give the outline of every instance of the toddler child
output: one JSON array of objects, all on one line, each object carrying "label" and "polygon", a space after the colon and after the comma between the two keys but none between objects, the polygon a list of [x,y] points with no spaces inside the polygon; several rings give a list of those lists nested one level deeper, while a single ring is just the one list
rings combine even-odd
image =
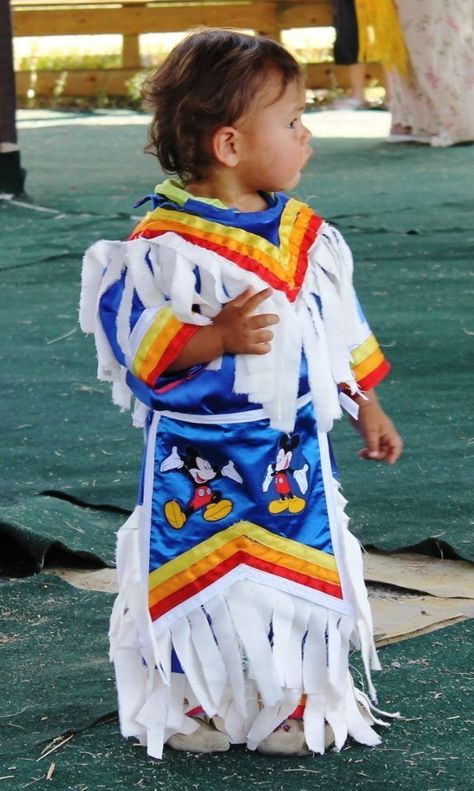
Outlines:
[{"label": "toddler child", "polygon": [[[359,544],[349,531],[327,434],[345,406],[365,439],[362,457],[394,464],[401,452],[401,439],[373,392],[389,368],[353,291],[351,254],[341,235],[307,205],[283,193],[294,188],[311,153],[309,133],[302,121],[306,92],[300,66],[284,48],[269,39],[226,30],[205,29],[185,37],[146,84],[147,98],[154,112],[149,147],[172,178],[156,186],[151,209],[126,242],[99,241],[85,253],[80,321],[84,331],[95,333],[100,378],[113,382],[113,400],[124,409],[135,396],[134,422],[143,426],[146,440],[138,505],[119,533],[117,561],[119,588],[110,626],[111,655],[115,665],[122,734],[137,737],[153,757],[161,757],[164,746],[197,752],[223,751],[238,742],[267,754],[321,754],[330,743],[340,750],[348,736],[368,746],[379,743],[370,670],[378,667]],[[354,687],[347,660],[352,646],[361,650],[369,694]]]}]

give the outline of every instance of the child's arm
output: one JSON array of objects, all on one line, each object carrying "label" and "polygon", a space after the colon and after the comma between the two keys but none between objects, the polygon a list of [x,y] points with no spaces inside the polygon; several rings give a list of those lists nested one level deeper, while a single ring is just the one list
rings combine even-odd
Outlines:
[{"label": "child's arm", "polygon": [[402,454],[403,442],[394,425],[379,404],[375,390],[369,390],[365,394],[367,400],[361,397],[355,398],[359,408],[358,420],[352,422],[365,440],[365,447],[358,453],[361,458],[379,461],[385,461],[390,464],[394,464]]},{"label": "child's arm", "polygon": [[265,354],[269,352],[273,333],[267,328],[279,322],[277,314],[255,314],[255,311],[261,303],[271,295],[273,289],[267,288],[255,294],[249,289],[227,303],[215,317],[212,325],[199,328],[179,354],[167,368],[167,372],[179,371],[200,364],[210,362],[226,353],[237,354]]}]

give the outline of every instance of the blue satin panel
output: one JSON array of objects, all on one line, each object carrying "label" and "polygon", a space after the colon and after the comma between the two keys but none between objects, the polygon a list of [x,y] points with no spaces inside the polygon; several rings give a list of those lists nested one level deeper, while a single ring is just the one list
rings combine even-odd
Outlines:
[{"label": "blue satin panel", "polygon": [[[233,355],[224,355],[221,369],[217,371],[208,370],[205,365],[198,365],[185,371],[159,377],[155,387],[151,387],[135,377],[129,370],[127,374],[127,384],[141,402],[155,410],[161,411],[166,410],[197,414],[216,414],[245,411],[249,409],[260,408],[260,404],[251,403],[246,396],[233,393],[235,362]],[[99,314],[102,325],[115,356],[121,365],[125,365],[125,357],[117,336],[117,315],[124,289],[124,274],[120,279],[113,283],[101,297],[99,305]],[[130,320],[130,331],[132,331],[144,308],[142,303],[135,291],[133,298]],[[306,362],[303,358],[301,369],[299,395],[303,395],[309,391]]]},{"label": "blue satin panel", "polygon": [[121,279],[112,284],[101,297],[99,303],[99,315],[101,323],[110,345],[116,358],[121,365],[125,366],[125,359],[123,351],[117,339],[117,326],[116,321],[119,308],[123,293],[125,274],[123,273]]},{"label": "blue satin panel", "polygon": [[[260,404],[250,402],[246,395],[236,395],[233,390],[235,359],[233,355],[224,355],[221,368],[219,371],[209,370],[203,366],[198,366],[183,372],[178,372],[172,376],[163,376],[159,378],[156,389],[149,387],[128,371],[127,376],[127,384],[135,395],[146,405],[157,411],[173,411],[189,414],[218,415],[228,413],[235,413],[262,408]],[[306,360],[303,355],[300,372],[299,397],[309,393]],[[169,388],[170,383],[177,386]]]},{"label": "blue satin panel", "polygon": [[[242,520],[250,521],[280,536],[286,537],[333,555],[326,500],[322,477],[316,426],[312,404],[308,404],[299,410],[294,432],[289,437],[299,436],[299,442],[292,452],[291,461],[284,473],[284,484],[278,488],[277,477],[273,475],[267,492],[261,490],[270,465],[275,465],[282,437],[288,437],[270,428],[268,419],[253,422],[216,425],[199,425],[162,417],[158,425],[155,453],[150,546],[150,572],[217,533]],[[188,460],[197,455],[208,463],[208,481],[200,486],[194,483],[188,470],[195,463]],[[165,504],[174,501],[186,516],[184,526],[178,529],[170,524],[165,514]],[[217,521],[207,521],[205,517],[210,496],[225,505],[226,515]],[[284,509],[281,513],[271,513],[269,509],[284,500],[290,502],[294,497],[304,502],[304,509],[296,514]],[[182,468],[160,471],[160,467],[172,452],[174,446],[185,463]],[[301,469],[307,463],[307,491],[303,493],[293,471]],[[225,476],[220,472],[231,460],[242,479],[242,483]],[[282,488],[286,496],[282,497]]]}]

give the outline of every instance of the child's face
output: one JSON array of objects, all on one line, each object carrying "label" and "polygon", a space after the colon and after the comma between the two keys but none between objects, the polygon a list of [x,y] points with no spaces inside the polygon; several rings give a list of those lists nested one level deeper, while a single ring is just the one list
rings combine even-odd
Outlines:
[{"label": "child's face", "polygon": [[240,175],[247,186],[256,191],[264,191],[275,192],[294,188],[300,180],[301,171],[307,162],[312,152],[309,142],[311,134],[301,121],[305,105],[305,91],[303,86],[296,82],[290,83],[278,99],[282,84],[276,74],[269,78],[265,87],[256,98],[251,110],[234,125],[240,134],[243,146],[243,152],[240,164]]}]

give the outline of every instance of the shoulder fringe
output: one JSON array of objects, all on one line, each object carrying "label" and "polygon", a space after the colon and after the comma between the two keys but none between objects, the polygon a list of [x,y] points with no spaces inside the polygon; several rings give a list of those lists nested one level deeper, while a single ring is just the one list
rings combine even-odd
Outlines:
[{"label": "shoulder fringe", "polygon": [[[146,584],[141,582],[138,535],[142,510],[138,507],[119,532],[117,564],[120,591],[113,609],[110,628],[111,660],[115,663],[121,730],[124,737],[137,737],[153,758],[161,758],[164,744],[175,733],[192,733],[197,723],[185,714],[200,704],[208,716],[222,718],[225,730],[232,743],[245,743],[252,750],[295,710],[302,696],[306,696],[304,719],[305,738],[310,749],[316,753],[325,752],[325,723],[329,724],[334,734],[335,750],[340,751],[349,736],[364,745],[375,746],[381,739],[372,726],[388,724],[375,715],[393,717],[374,707],[375,693],[371,679],[371,670],[380,668],[372,638],[372,625],[362,573],[361,551],[357,541],[348,532],[342,497],[337,496],[346,560],[354,571],[355,616],[340,615],[297,597],[251,581],[234,582],[225,593],[213,596],[202,606],[183,616],[157,638],[148,614]],[[349,668],[349,651],[352,645],[361,649],[368,685],[368,695],[354,687]],[[171,672],[171,649],[176,652],[185,674]],[[272,643],[268,638],[271,629]]]},{"label": "shoulder fringe", "polygon": [[[329,431],[334,420],[341,416],[337,384],[344,381],[355,393],[357,388],[350,365],[349,338],[354,338],[354,303],[351,284],[352,260],[349,251],[336,231],[325,224],[309,255],[309,267],[299,297],[291,304],[285,294],[277,290],[261,305],[260,312],[279,314],[280,322],[272,328],[274,335],[271,351],[265,355],[240,355],[236,356],[235,393],[245,393],[253,403],[261,403],[274,429],[289,432],[294,428],[300,364],[303,349],[308,361],[310,385],[319,426],[324,431]],[[169,303],[180,321],[199,325],[208,324],[225,303],[249,287],[258,292],[268,285],[254,273],[247,272],[218,254],[199,247],[172,233],[149,240],[137,239],[125,243],[101,241],[89,248],[84,257],[80,317],[81,329],[95,334],[99,378],[114,383],[113,398],[122,408],[129,408],[131,395],[125,381],[126,370],[115,360],[97,314],[100,297],[118,279],[125,277],[123,295],[117,318],[117,332],[126,360],[128,355],[131,300],[134,288],[146,308],[158,308]],[[196,292],[195,268],[199,268],[200,292]],[[315,295],[321,297],[322,311],[317,306]],[[200,307],[200,314],[192,309],[197,303]]]},{"label": "shoulder fringe", "polygon": [[[98,307],[100,298],[114,282],[120,279],[126,268],[126,244],[119,241],[108,241],[102,240],[89,247],[83,258],[79,321],[81,329],[86,333],[94,333],[98,365],[97,376],[99,380],[112,382],[112,402],[124,410],[130,409],[132,394],[126,383],[126,369],[120,365],[115,357],[98,316]],[[128,317],[122,317],[122,321],[128,321]]]}]

